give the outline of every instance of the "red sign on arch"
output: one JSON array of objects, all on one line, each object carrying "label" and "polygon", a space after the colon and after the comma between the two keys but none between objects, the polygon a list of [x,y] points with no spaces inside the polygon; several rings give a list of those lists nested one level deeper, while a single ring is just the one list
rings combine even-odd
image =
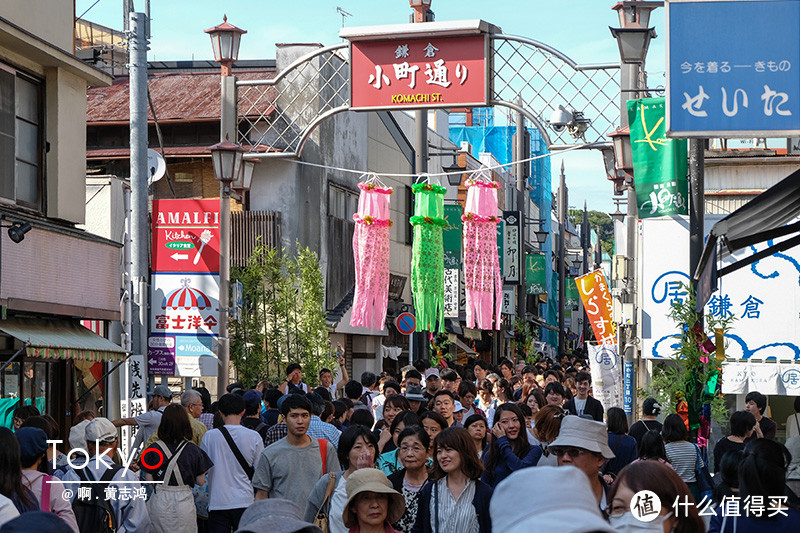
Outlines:
[{"label": "red sign on arch", "polygon": [[488,105],[489,91],[487,62],[488,52],[488,35],[473,35],[440,37],[432,36],[408,38],[400,37],[390,39],[353,41],[351,47],[351,108],[356,110],[432,108],[443,107],[480,107]]}]

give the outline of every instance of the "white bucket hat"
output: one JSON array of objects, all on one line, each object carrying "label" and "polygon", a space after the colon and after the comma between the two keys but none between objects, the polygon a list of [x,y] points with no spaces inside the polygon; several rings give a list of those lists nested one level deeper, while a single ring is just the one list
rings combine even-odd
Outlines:
[{"label": "white bucket hat", "polygon": [[[505,533],[527,533],[533,531],[557,531],[561,533],[585,533],[594,532],[611,533],[615,531],[602,517],[587,477],[581,470],[572,466],[557,467],[545,466],[521,469],[512,474],[496,487],[490,502],[490,513],[493,530]],[[546,490],[539,491],[536,498],[526,499],[525,505],[520,505],[520,496],[532,487],[546,487]]]},{"label": "white bucket hat", "polygon": [[608,445],[608,438],[607,427],[604,423],[586,419],[574,415],[570,415],[563,418],[560,428],[558,436],[553,442],[549,444],[548,448],[567,447],[572,447],[581,448],[592,452],[601,453],[603,457],[610,459],[616,457]]}]

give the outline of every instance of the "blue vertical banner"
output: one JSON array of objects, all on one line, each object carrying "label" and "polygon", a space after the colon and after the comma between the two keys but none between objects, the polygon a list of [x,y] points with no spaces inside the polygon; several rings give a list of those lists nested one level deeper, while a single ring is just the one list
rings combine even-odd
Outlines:
[{"label": "blue vertical banner", "polygon": [[634,363],[626,361],[624,364],[623,379],[624,383],[623,394],[623,408],[625,413],[629,415],[633,413],[633,394],[634,372]]}]

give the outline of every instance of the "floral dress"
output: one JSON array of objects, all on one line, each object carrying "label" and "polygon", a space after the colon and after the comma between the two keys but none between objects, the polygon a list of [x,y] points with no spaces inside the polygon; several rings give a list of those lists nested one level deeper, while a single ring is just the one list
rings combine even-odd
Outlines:
[{"label": "floral dress", "polygon": [[401,518],[396,523],[392,524],[395,529],[402,532],[410,532],[416,520],[419,504],[419,494],[421,490],[427,482],[427,480],[423,484],[418,486],[409,484],[404,478],[402,488],[400,492],[404,497],[406,505],[405,511]]}]

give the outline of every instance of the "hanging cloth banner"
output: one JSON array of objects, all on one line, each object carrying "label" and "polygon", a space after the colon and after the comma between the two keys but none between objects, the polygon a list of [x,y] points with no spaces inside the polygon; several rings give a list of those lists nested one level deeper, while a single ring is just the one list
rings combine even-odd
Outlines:
[{"label": "hanging cloth banner", "polygon": [[467,182],[468,189],[465,208],[463,238],[465,283],[466,287],[466,315],[467,327],[473,329],[477,328],[482,330],[499,329],[502,301],[502,278],[500,272],[498,250],[496,245],[497,223],[499,222],[497,192],[500,184],[493,181],[476,180]]},{"label": "hanging cloth banner", "polygon": [[596,340],[601,344],[616,344],[616,336],[612,316],[613,303],[604,274],[600,269],[576,278],[577,288],[582,300],[585,310],[594,332]]},{"label": "hanging cloth banner", "polygon": [[587,344],[594,397],[602,404],[606,412],[611,407],[623,407],[624,394],[622,365],[618,353],[618,348],[616,344],[599,344],[591,342]]},{"label": "hanging cloth banner", "polygon": [[392,189],[380,187],[372,183],[362,183],[358,185],[361,190],[357,214],[352,215],[356,223],[353,238],[353,250],[355,262],[355,290],[350,325],[354,327],[362,327],[372,329],[383,329],[387,313],[389,281],[389,256],[390,250],[389,229],[391,225],[389,204]]},{"label": "hanging cloth banner", "polygon": [[666,139],[665,134],[665,97],[631,100],[627,102],[638,213],[639,219],[668,215],[688,215],[687,144],[686,139]]},{"label": "hanging cloth banner", "polygon": [[573,308],[577,306],[579,301],[580,297],[575,278],[571,277],[567,277],[565,285],[565,307],[569,308]]},{"label": "hanging cloth banner", "polygon": [[533,294],[538,295],[547,293],[546,284],[546,258],[545,254],[526,254],[526,278],[527,294]]},{"label": "hanging cloth banner", "polygon": [[409,220],[414,227],[411,273],[411,285],[417,321],[417,330],[444,332],[444,269],[443,228],[447,225],[444,216],[444,196],[446,189],[442,186],[426,183],[411,185],[415,196],[414,216]]}]

